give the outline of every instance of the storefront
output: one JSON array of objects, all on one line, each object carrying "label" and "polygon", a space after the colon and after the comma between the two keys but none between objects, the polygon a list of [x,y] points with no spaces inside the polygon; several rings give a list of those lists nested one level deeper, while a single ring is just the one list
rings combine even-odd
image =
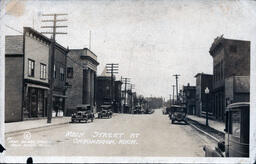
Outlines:
[{"label": "storefront", "polygon": [[23,115],[24,119],[36,118],[41,117],[46,117],[47,115],[47,96],[48,90],[49,88],[41,86],[34,85],[30,84],[31,85],[27,85],[25,92],[25,108],[23,108]]},{"label": "storefront", "polygon": [[55,95],[54,93],[53,98],[53,112],[52,116],[54,117],[63,116],[65,115],[65,100],[66,96],[62,95]]}]

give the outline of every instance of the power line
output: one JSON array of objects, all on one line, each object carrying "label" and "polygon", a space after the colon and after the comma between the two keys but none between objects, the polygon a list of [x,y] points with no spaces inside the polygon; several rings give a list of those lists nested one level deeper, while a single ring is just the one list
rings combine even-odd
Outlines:
[{"label": "power line", "polygon": [[23,34],[24,33],[10,26],[5,24],[6,28],[7,26],[8,28],[13,30],[19,33]]},{"label": "power line", "polygon": [[53,19],[47,20],[42,20],[42,22],[51,22],[54,24],[51,26],[41,26],[41,28],[48,28],[52,29],[52,32],[40,32],[43,34],[52,34],[51,42],[50,55],[51,58],[50,59],[51,63],[49,64],[51,65],[50,68],[50,89],[48,99],[47,117],[47,123],[51,123],[53,106],[53,93],[54,83],[53,78],[54,80],[54,74],[55,54],[56,41],[55,40],[56,34],[68,34],[66,33],[60,32],[56,32],[56,29],[59,28],[65,28],[68,26],[57,26],[57,22],[62,21],[68,21],[66,20],[58,20],[57,17],[59,16],[68,15],[66,14],[60,14],[53,13],[55,14],[42,14],[42,16],[47,16],[53,17]]}]

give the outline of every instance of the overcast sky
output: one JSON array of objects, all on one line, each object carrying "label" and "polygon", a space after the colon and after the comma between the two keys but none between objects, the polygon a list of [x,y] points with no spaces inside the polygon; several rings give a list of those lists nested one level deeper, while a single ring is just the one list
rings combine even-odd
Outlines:
[{"label": "overcast sky", "polygon": [[[166,98],[172,93],[172,89],[171,85],[175,83],[175,78],[171,75],[176,74],[180,74],[179,81],[180,87],[189,83],[195,86],[195,80],[194,75],[200,72],[208,73],[212,74],[213,63],[212,58],[208,52],[214,38],[223,34],[225,38],[247,40],[251,40],[251,54],[255,52],[256,20],[256,1],[216,1],[198,0],[194,1],[190,0],[185,1],[157,0],[125,0],[71,1],[11,1],[5,5],[6,14],[2,20],[5,24],[19,31],[23,31],[23,26],[30,26],[41,32],[40,28],[42,19],[41,14],[50,13],[68,13],[68,22],[62,23],[69,26],[68,28],[60,31],[67,31],[69,34],[62,36],[57,36],[57,42],[66,47],[73,48],[83,48],[89,46],[89,31],[91,30],[92,37],[91,41],[91,49],[98,57],[99,64],[98,69],[98,75],[102,72],[106,63],[119,63],[119,76],[127,77],[131,78],[131,82],[135,84],[135,89],[137,93],[146,96],[162,96]],[[20,33],[5,26],[6,35],[19,35]]]}]

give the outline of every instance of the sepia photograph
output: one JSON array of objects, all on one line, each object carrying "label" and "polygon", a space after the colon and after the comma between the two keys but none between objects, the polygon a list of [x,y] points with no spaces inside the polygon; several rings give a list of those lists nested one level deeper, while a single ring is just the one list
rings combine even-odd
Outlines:
[{"label": "sepia photograph", "polygon": [[256,1],[249,0],[85,0],[0,0],[0,30],[1,42],[0,52],[0,163],[150,163],[256,163],[256,110],[256,93],[256,68],[254,68],[256,60]]}]

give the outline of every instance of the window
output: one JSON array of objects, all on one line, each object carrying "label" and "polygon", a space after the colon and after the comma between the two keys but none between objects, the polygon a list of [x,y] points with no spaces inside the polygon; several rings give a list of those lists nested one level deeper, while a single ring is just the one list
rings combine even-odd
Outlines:
[{"label": "window", "polygon": [[231,130],[232,128],[232,133],[234,137],[240,138],[240,122],[241,118],[240,118],[241,116],[240,111],[234,111],[236,112],[232,112],[232,119],[231,117],[232,121],[232,126]]},{"label": "window", "polygon": [[56,68],[55,64],[54,66],[54,79],[56,79],[57,75]]},{"label": "window", "polygon": [[61,66],[60,69],[60,80],[64,81],[64,70]]},{"label": "window", "polygon": [[35,61],[30,59],[28,59],[28,76],[33,77],[35,76]]},{"label": "window", "polygon": [[40,64],[40,79],[44,79],[45,81],[46,77],[46,65],[41,63]]},{"label": "window", "polygon": [[73,67],[68,67],[67,70],[67,78],[73,78]]}]

